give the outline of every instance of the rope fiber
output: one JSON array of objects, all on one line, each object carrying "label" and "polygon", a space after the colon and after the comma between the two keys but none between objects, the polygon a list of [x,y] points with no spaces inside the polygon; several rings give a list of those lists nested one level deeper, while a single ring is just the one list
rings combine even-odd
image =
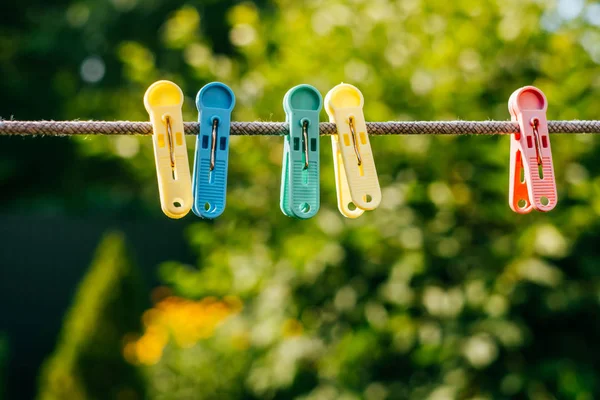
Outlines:
[{"label": "rope fiber", "polygon": [[[151,135],[153,130],[150,122],[110,121],[17,121],[7,120],[0,122],[0,135],[43,136],[102,135]],[[432,134],[451,135],[485,135],[508,134],[520,132],[517,122],[503,121],[438,121],[398,122],[366,122],[369,135],[428,135]],[[230,135],[247,136],[265,135],[270,136],[278,136],[286,134],[288,130],[286,122],[231,122]],[[580,134],[600,134],[600,121],[574,121],[548,121],[549,133]],[[320,123],[320,135],[331,135],[336,133],[336,127],[334,123]],[[195,122],[186,122],[184,126],[185,134],[194,135],[199,134],[199,124]]]}]

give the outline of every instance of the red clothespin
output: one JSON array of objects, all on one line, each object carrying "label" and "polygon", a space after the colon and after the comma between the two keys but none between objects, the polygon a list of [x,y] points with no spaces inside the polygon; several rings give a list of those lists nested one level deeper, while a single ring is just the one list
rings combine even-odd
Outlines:
[{"label": "red clothespin", "polygon": [[511,95],[508,105],[512,120],[519,123],[520,132],[511,135],[509,194],[509,204],[512,210],[521,214],[529,213],[533,209],[544,212],[550,211],[555,207],[558,200],[554,174],[551,149],[546,117],[547,101],[542,91],[532,86],[527,86],[517,90]]}]

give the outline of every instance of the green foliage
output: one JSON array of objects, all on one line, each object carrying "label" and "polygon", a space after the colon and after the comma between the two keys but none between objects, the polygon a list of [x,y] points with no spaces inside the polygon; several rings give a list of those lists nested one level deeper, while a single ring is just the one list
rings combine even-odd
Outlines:
[{"label": "green foliage", "polygon": [[122,235],[113,233],[106,236],[101,243],[91,267],[78,289],[73,304],[66,317],[56,350],[45,363],[41,373],[38,397],[41,400],[64,399],[100,399],[109,398],[140,399],[144,397],[143,384],[134,368],[125,362],[122,356],[122,346],[123,338],[126,334],[137,330],[139,326],[138,318],[144,305],[144,296],[137,271],[129,260]]},{"label": "green foliage", "polygon": [[212,400],[242,398],[244,391],[244,375],[247,371],[251,360],[251,355],[241,351],[232,349],[230,343],[221,343],[217,340],[210,340],[188,349],[183,352],[174,345],[167,348],[164,353],[160,368],[152,367],[143,368],[149,383],[149,398],[180,399],[190,398]]},{"label": "green foliage", "polygon": [[[188,240],[197,257],[196,267],[174,261],[161,266],[161,278],[183,297],[238,295],[244,301],[244,312],[223,324],[212,338],[183,349],[170,342],[157,365],[143,367],[149,398],[396,399],[590,399],[600,397],[596,368],[600,361],[599,334],[600,253],[596,242],[600,226],[600,173],[597,137],[553,135],[552,142],[559,195],[559,206],[550,214],[515,215],[507,206],[508,137],[380,137],[371,139],[383,193],[382,207],[355,220],[346,220],[337,212],[329,138],[322,138],[322,208],[314,219],[302,222],[285,218],[278,209],[282,138],[234,138],[231,142],[227,212],[214,222],[189,219]],[[196,120],[193,96],[207,81],[220,80],[231,86],[238,97],[233,120],[283,120],[282,97],[291,86],[306,82],[325,93],[341,80],[357,85],[364,94],[367,120],[508,119],[507,100],[514,89],[530,83],[542,88],[549,100],[550,119],[598,119],[600,40],[597,3],[565,0],[549,2],[531,0],[435,1],[403,0],[306,1],[274,0],[270,2],[90,0],[32,6],[25,19],[32,29],[16,34],[0,30],[1,92],[15,94],[0,111],[18,118],[29,111],[38,118],[93,118],[147,120],[141,99],[146,88],[156,79],[174,79],[186,92],[185,119]],[[44,180],[49,197],[35,203],[63,212],[160,215],[150,139],[129,137],[72,139],[64,155],[49,163],[47,148],[17,152],[5,145],[0,170],[8,183],[38,182],[42,159],[61,170]],[[51,53],[57,66],[28,72],[34,62],[43,65]],[[15,201],[8,204],[17,210],[32,203]],[[31,96],[42,87],[52,95]],[[92,309],[81,306],[81,315],[92,315]],[[87,168],[67,168],[66,161]]]},{"label": "green foliage", "polygon": [[[243,382],[244,393],[227,398],[379,399],[528,398],[594,398],[600,395],[592,367],[598,360],[589,349],[598,330],[583,320],[598,317],[598,254],[587,244],[599,226],[595,189],[597,141],[592,137],[552,137],[561,203],[552,214],[514,215],[507,206],[508,138],[423,137],[372,138],[384,199],[380,208],[352,222],[337,213],[329,147],[322,145],[322,208],[316,218],[302,223],[284,218],[277,208],[282,140],[270,138],[236,138],[232,143],[228,212],[214,223],[196,222],[189,228],[189,239],[198,256],[198,270],[175,263],[164,264],[161,277],[183,295],[193,297],[235,294],[245,299],[245,311],[218,330],[219,347],[201,341],[192,349],[180,349],[151,368],[151,396],[168,396],[164,377],[171,368],[171,360],[197,351],[229,355],[240,336],[248,338],[248,349],[237,350],[241,369],[230,381],[236,386]],[[205,19],[186,6],[167,18],[161,35],[167,49],[152,49],[156,62],[145,76],[172,76],[187,89],[199,87],[195,80],[221,79],[232,85],[237,96],[236,120],[282,119],[281,97],[290,86],[303,82],[313,84],[324,93],[341,80],[359,85],[365,96],[365,114],[369,120],[412,119],[507,119],[506,99],[518,87],[529,83],[541,87],[550,97],[549,118],[597,118],[598,97],[597,66],[583,40],[596,30],[582,19],[564,20],[553,7],[531,2],[399,2],[357,0],[353,4],[279,1],[268,9],[245,3],[231,7],[226,15],[235,52],[225,55],[212,53],[209,36],[184,35],[186,24],[203,26]],[[227,365],[215,362],[214,372],[206,371],[179,388],[213,397],[209,381],[217,382]],[[178,68],[161,62],[169,48],[181,49]],[[283,334],[290,319],[303,327],[298,335]],[[188,370],[202,369],[202,357],[192,357]]]}]

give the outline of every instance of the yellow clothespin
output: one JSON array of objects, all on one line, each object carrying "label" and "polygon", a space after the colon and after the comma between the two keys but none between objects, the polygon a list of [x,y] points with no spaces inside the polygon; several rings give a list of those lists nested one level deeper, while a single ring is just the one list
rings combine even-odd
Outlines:
[{"label": "yellow clothespin", "polygon": [[331,122],[335,123],[337,128],[337,135],[332,135],[332,145],[338,204],[338,208],[343,215],[349,218],[357,218],[366,210],[373,210],[381,203],[381,192],[363,112],[364,99],[362,93],[354,86],[342,83],[329,91],[325,98],[325,108]]},{"label": "yellow clothespin", "polygon": [[144,97],[144,104],[153,126],[153,141],[161,207],[164,213],[170,218],[177,219],[184,217],[190,211],[193,201],[191,181],[184,131],[182,108],[184,97],[180,88],[170,81],[162,80],[154,83],[147,90]]}]

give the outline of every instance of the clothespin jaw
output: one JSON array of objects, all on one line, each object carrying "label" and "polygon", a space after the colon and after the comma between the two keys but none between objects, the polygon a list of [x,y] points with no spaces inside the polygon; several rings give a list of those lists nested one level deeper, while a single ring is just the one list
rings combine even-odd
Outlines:
[{"label": "clothespin jaw", "polygon": [[164,213],[170,218],[177,219],[184,217],[189,211],[192,205],[192,191],[186,144],[184,134],[182,108],[184,97],[180,88],[172,82],[163,80],[154,83],[147,90],[144,97],[144,105],[149,114],[153,129],[153,141],[161,207]]},{"label": "clothespin jaw", "polygon": [[361,92],[354,86],[342,83],[329,91],[325,98],[325,108],[331,122],[335,123],[337,128],[337,135],[332,135],[332,145],[338,202],[338,208],[343,215],[350,218],[357,218],[366,210],[373,210],[381,203],[381,192],[363,111],[364,98]]},{"label": "clothespin jaw", "polygon": [[196,99],[196,104],[199,114],[198,120],[200,125],[200,130],[197,138],[194,162],[193,183],[194,200],[192,210],[198,217],[213,219],[222,214],[226,205],[227,178],[231,114],[235,104],[235,97],[233,91],[226,85],[220,82],[213,82],[204,86],[198,93]]},{"label": "clothespin jaw", "polygon": [[544,212],[552,210],[556,205],[558,200],[554,174],[551,149],[546,117],[547,101],[542,91],[532,86],[526,86],[515,91],[510,97],[508,106],[512,120],[518,122],[521,132],[511,135],[509,194],[509,204],[512,210],[522,214],[527,213],[534,209]]},{"label": "clothespin jaw", "polygon": [[285,95],[283,104],[290,133],[285,137],[282,167],[282,179],[280,205],[282,212],[287,216],[300,219],[307,219],[315,216],[320,207],[320,171],[319,114],[323,105],[322,97],[318,90],[308,84],[303,84],[290,89]]}]

